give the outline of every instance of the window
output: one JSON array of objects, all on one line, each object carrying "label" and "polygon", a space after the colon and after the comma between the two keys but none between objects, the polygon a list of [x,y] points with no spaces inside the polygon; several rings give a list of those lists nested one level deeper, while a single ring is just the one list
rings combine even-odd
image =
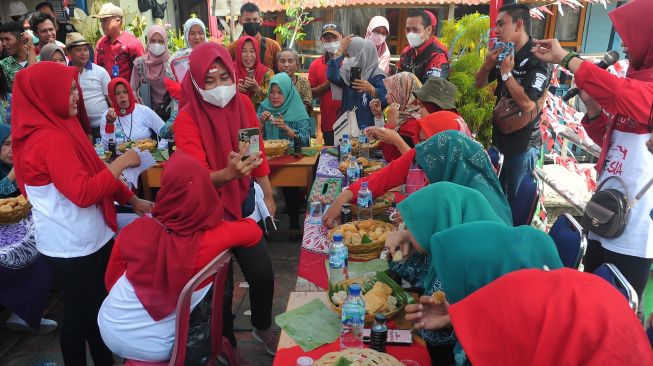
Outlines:
[{"label": "window", "polygon": [[576,42],[579,37],[579,26],[581,22],[581,9],[583,8],[578,7],[574,9],[566,5],[562,5],[564,15],[557,12],[555,28],[555,37],[561,42]]}]

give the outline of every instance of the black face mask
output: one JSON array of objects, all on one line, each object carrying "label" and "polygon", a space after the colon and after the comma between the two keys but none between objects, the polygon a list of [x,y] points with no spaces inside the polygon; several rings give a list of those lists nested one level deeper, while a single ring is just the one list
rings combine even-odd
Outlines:
[{"label": "black face mask", "polygon": [[260,23],[256,22],[249,22],[243,24],[243,29],[244,33],[248,35],[253,37],[257,35],[259,33],[260,29]]}]

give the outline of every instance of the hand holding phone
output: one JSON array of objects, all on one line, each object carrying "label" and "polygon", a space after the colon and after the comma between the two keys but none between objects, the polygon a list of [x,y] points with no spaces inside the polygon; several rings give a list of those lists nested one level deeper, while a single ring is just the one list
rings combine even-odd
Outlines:
[{"label": "hand holding phone", "polygon": [[350,83],[351,83],[356,80],[360,80],[361,78],[361,68],[359,67],[353,66],[355,67],[351,67],[350,72]]}]

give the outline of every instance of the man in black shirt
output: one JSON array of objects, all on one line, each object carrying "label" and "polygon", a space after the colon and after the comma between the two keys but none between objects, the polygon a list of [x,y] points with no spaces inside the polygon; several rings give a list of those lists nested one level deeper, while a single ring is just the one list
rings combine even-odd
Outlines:
[{"label": "man in black shirt", "polygon": [[528,6],[521,4],[512,4],[501,7],[497,19],[496,31],[498,42],[514,42],[514,55],[508,55],[498,64],[498,59],[504,48],[495,49],[488,54],[482,67],[476,75],[476,86],[480,88],[495,80],[499,81],[496,90],[497,102],[504,96],[511,97],[523,113],[536,115],[534,119],[524,127],[514,132],[507,134],[502,133],[495,124],[493,128],[493,143],[505,156],[504,163],[501,173],[500,180],[509,202],[513,201],[520,184],[526,174],[534,169],[539,153],[541,145],[540,120],[542,107],[537,105],[537,101],[546,93],[551,76],[551,67],[547,64],[534,57],[531,51],[532,41],[527,32],[530,27],[530,18]]}]

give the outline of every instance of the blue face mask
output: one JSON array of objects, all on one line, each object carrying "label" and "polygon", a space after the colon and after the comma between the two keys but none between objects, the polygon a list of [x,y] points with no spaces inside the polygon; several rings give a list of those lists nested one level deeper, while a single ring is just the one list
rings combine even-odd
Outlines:
[{"label": "blue face mask", "polygon": [[505,43],[498,41],[494,44],[493,50],[501,47],[505,47],[501,54],[499,54],[497,59],[498,63],[501,63],[508,55],[513,54],[514,56],[514,46],[515,46],[514,42],[507,42]]}]

